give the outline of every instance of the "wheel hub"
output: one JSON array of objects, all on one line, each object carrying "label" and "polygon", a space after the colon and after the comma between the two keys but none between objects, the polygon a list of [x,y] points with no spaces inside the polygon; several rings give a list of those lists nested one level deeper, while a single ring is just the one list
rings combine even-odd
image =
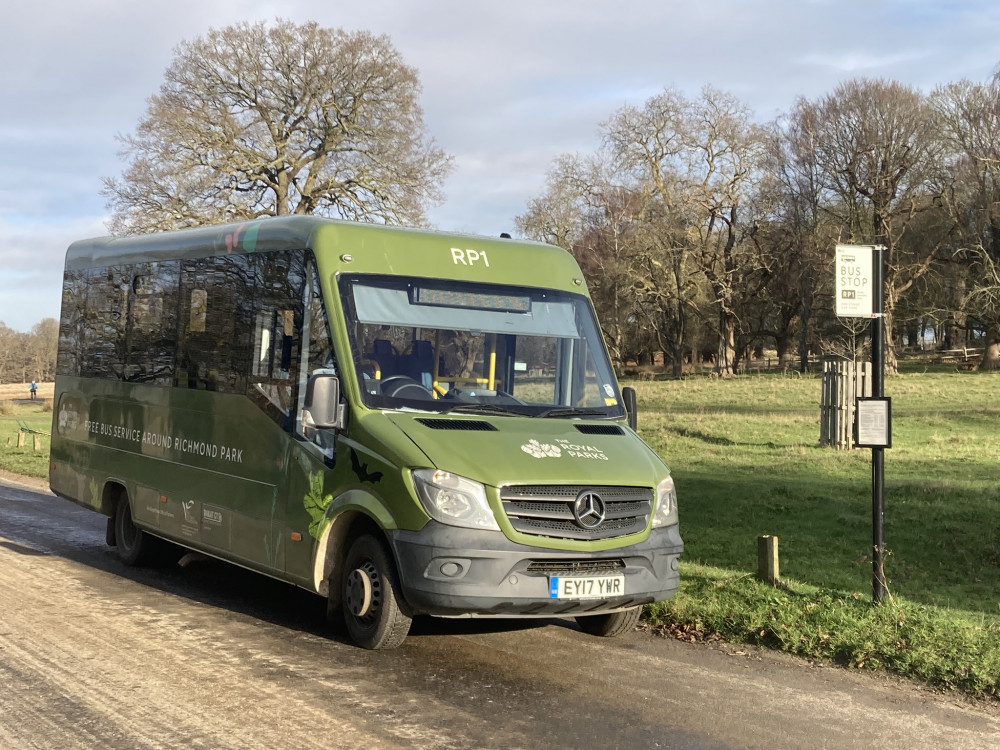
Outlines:
[{"label": "wheel hub", "polygon": [[355,617],[363,617],[371,611],[373,599],[373,582],[370,572],[364,568],[357,568],[349,573],[346,581],[345,592],[345,603],[348,610]]}]

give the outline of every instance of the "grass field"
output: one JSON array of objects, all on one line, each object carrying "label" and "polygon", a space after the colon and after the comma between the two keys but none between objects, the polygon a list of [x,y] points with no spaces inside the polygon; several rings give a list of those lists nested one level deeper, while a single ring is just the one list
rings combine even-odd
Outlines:
[{"label": "grass field", "polygon": [[[685,549],[681,591],[672,601],[647,608],[647,626],[684,638],[726,640],[765,646],[858,669],[883,669],[979,697],[1000,696],[1000,403],[995,399],[1000,375],[950,371],[908,373],[885,380],[886,395],[893,399],[893,447],[885,452],[885,536],[889,554],[885,567],[892,599],[880,607],[871,605],[871,451],[839,451],[818,446],[820,382],[817,377],[750,376],[721,381],[704,378],[632,383],[638,392],[640,433],[670,465],[676,481]],[[26,387],[0,387],[0,469],[36,477],[47,476],[48,438],[43,438],[43,450],[4,448],[8,437],[16,437],[18,417],[37,430],[51,430],[51,385],[43,384],[39,403],[10,400],[27,396]],[[757,537],[764,533],[779,536],[783,586],[776,588],[755,581]]]},{"label": "grass field", "polygon": [[17,448],[17,438],[19,430],[19,420],[32,429],[46,433],[51,432],[53,383],[40,383],[36,401],[29,401],[29,389],[27,384],[0,384],[0,470],[35,478],[48,478],[49,436],[41,436],[41,449],[35,452],[32,434],[26,434],[23,448]]},{"label": "grass field", "polygon": [[[886,573],[892,600],[882,608],[871,606],[871,450],[843,451],[818,447],[820,382],[814,377],[751,376],[722,382],[705,379],[635,383],[640,403],[640,432],[672,468],[678,490],[682,534],[686,544],[682,591],[672,602],[652,608],[652,622],[662,629],[693,638],[716,636],[779,648],[813,658],[836,661],[858,668],[883,668],[977,695],[996,695],[1000,689],[1000,498],[996,479],[1000,454],[1000,405],[995,400],[1000,374],[922,372],[886,379],[885,392],[893,401],[893,447],[885,452],[885,535],[888,552]],[[758,534],[778,535],[784,588],[776,589],[754,581]]]},{"label": "grass field", "polygon": [[[757,534],[779,535],[783,573],[800,581],[851,591],[869,591],[871,576],[871,454],[870,450],[840,451],[819,446],[819,380],[758,377],[720,383],[706,380],[638,384],[641,434],[672,467],[678,489],[687,560],[746,570],[756,569]],[[1000,375],[954,374],[888,378],[885,393],[893,399],[893,448],[885,450],[887,573],[891,591],[916,601],[1000,615],[1000,486],[1000,402],[995,401]]]}]

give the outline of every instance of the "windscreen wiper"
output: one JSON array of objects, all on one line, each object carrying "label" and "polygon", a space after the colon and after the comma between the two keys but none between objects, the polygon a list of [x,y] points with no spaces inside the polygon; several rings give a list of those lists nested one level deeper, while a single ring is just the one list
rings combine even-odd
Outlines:
[{"label": "windscreen wiper", "polygon": [[498,405],[482,403],[460,403],[441,410],[441,413],[462,413],[492,415],[502,415],[507,416],[512,415],[521,416],[525,416],[525,412]]},{"label": "windscreen wiper", "polygon": [[581,407],[553,407],[544,410],[533,415],[534,417],[543,418],[549,417],[556,418],[579,417],[590,417],[611,418],[606,411]]}]

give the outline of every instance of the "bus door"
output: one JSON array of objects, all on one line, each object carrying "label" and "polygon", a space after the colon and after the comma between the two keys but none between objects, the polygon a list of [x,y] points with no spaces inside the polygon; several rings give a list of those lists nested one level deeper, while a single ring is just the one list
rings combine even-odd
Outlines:
[{"label": "bus door", "polygon": [[306,269],[306,282],[304,288],[302,336],[293,440],[289,442],[284,499],[284,557],[286,573],[311,581],[315,545],[321,532],[326,510],[333,497],[337,450],[337,435],[332,429],[317,429],[304,422],[303,415],[309,379],[317,375],[342,375],[330,334],[330,325],[315,264],[310,262]]}]

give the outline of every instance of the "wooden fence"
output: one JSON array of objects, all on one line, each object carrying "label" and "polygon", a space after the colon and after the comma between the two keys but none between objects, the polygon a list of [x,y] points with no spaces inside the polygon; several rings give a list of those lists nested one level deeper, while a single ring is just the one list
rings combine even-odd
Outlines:
[{"label": "wooden fence", "polygon": [[872,393],[872,366],[870,362],[857,363],[852,361],[823,361],[822,392],[820,410],[820,444],[848,450],[854,447],[853,431],[855,415],[855,400],[859,397],[870,397]]},{"label": "wooden fence", "polygon": [[963,349],[942,350],[932,353],[931,357],[931,361],[935,363],[946,363],[955,362],[963,364],[976,363],[980,361],[983,357],[984,349],[980,348],[961,348]]},{"label": "wooden fence", "polygon": [[[745,358],[740,360],[738,369],[740,373],[760,373],[781,370],[797,371],[801,364],[799,356],[792,356],[787,358],[784,366],[778,357],[765,357],[757,359]],[[807,359],[807,368],[813,373],[823,359],[820,355],[810,355]]]}]

